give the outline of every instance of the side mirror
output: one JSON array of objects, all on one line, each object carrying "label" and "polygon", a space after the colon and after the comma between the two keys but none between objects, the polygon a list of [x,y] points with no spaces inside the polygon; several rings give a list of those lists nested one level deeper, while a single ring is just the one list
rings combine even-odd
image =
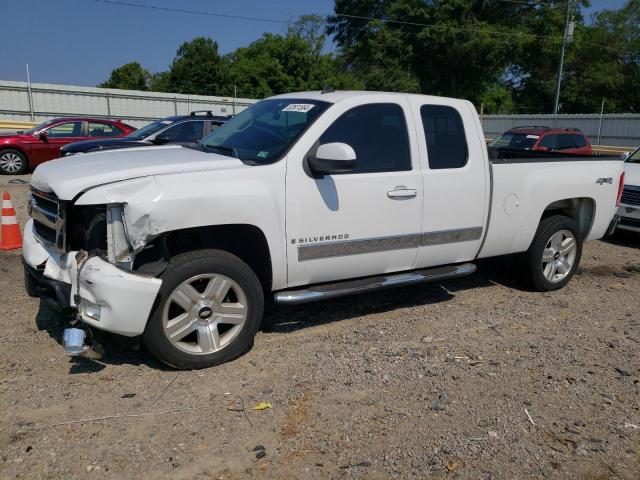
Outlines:
[{"label": "side mirror", "polygon": [[39,139],[44,142],[48,142],[48,136],[47,132],[40,132],[38,136]]},{"label": "side mirror", "polygon": [[320,145],[315,154],[308,157],[308,162],[310,170],[316,175],[347,173],[353,170],[356,165],[356,154],[354,150],[350,145],[343,143],[336,142]]},{"label": "side mirror", "polygon": [[630,154],[629,152],[624,152],[620,155],[620,159],[623,161],[625,161],[629,158]]},{"label": "side mirror", "polygon": [[167,144],[171,142],[171,138],[170,138],[167,136],[159,135],[151,142],[155,144],[156,145],[163,145]]}]

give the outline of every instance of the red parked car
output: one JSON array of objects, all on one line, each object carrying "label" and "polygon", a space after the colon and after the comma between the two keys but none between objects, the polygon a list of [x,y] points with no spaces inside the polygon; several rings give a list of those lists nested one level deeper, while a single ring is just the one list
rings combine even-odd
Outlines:
[{"label": "red parked car", "polygon": [[12,134],[0,135],[0,174],[20,174],[46,161],[59,157],[59,149],[64,145],[82,140],[122,137],[134,131],[134,128],[120,121],[90,118],[58,118],[46,121],[28,130]]},{"label": "red parked car", "polygon": [[539,151],[558,151],[569,154],[584,155],[592,155],[593,151],[590,142],[583,132],[576,128],[553,129],[549,127],[541,126],[524,126],[522,127],[515,127],[507,131],[490,143],[489,147]]}]

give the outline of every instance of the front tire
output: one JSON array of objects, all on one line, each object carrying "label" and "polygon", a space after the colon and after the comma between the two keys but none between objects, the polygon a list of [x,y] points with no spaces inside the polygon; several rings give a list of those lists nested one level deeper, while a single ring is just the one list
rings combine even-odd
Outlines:
[{"label": "front tire", "polygon": [[546,218],[541,221],[530,247],[524,257],[524,266],[525,280],[528,285],[538,291],[552,291],[562,288],[569,282],[577,270],[581,258],[583,239],[577,224],[570,218],[562,215],[555,215]]},{"label": "front tire", "polygon": [[1,151],[0,152],[0,174],[7,175],[16,175],[25,173],[28,168],[28,160],[25,154],[17,150],[11,149],[6,149]]},{"label": "front tire", "polygon": [[199,250],[178,255],[172,259],[161,277],[163,283],[143,336],[144,344],[151,353],[162,362],[179,369],[200,369],[222,364],[240,356],[252,347],[254,338],[262,320],[264,304],[263,290],[258,278],[248,265],[236,256],[221,250]]}]

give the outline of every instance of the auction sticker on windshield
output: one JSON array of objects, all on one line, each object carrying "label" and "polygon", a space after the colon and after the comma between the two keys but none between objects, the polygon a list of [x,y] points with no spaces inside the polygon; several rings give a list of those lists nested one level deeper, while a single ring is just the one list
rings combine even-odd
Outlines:
[{"label": "auction sticker on windshield", "polygon": [[290,104],[281,110],[284,112],[296,112],[305,113],[310,111],[315,105],[313,104]]}]

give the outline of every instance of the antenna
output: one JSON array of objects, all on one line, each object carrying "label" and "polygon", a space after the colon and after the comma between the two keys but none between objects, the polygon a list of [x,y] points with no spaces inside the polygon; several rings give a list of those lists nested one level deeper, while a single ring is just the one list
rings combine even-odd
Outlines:
[{"label": "antenna", "polygon": [[321,94],[324,94],[331,93],[335,92],[334,88],[328,85],[325,85],[325,86],[321,92]]}]

